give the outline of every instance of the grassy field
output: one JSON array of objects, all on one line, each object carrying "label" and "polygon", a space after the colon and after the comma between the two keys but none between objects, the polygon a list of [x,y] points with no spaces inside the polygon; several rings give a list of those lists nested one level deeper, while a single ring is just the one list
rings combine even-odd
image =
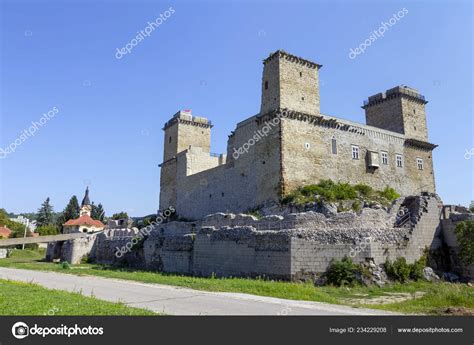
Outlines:
[{"label": "grassy field", "polygon": [[65,269],[58,264],[41,261],[42,253],[24,251],[24,253],[18,250],[9,259],[0,259],[0,267],[9,267],[38,270],[45,270],[77,275],[91,275],[109,278],[113,278],[186,287],[198,290],[247,293],[257,295],[299,300],[317,301],[338,304],[352,305],[358,307],[367,307],[404,313],[443,314],[447,308],[454,307],[466,308],[468,312],[474,311],[474,289],[464,284],[417,282],[413,282],[405,284],[393,284],[380,288],[375,286],[371,287],[358,286],[353,288],[343,287],[339,288],[330,286],[316,287],[310,283],[271,281],[260,279],[230,278],[203,278],[115,268],[101,265],[88,264],[74,265],[69,269]]},{"label": "grassy field", "polygon": [[87,297],[77,293],[46,289],[35,284],[9,281],[0,279],[0,315],[50,315],[48,316],[60,315],[157,315],[148,310],[129,307],[123,304],[103,301],[92,297]]}]

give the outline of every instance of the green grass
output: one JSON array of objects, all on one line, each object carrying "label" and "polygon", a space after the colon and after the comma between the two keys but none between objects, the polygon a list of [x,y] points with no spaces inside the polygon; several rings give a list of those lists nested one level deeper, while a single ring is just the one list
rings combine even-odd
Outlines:
[{"label": "green grass", "polygon": [[[151,283],[163,284],[190,288],[200,290],[222,292],[235,292],[297,300],[317,301],[335,304],[349,304],[358,307],[365,307],[405,313],[440,314],[448,307],[462,307],[474,309],[474,288],[463,284],[439,283],[432,283],[421,281],[402,284],[391,284],[382,288],[375,286],[368,287],[356,286],[351,288],[326,286],[322,287],[316,287],[311,283],[303,283],[240,278],[206,278],[176,275],[138,270],[123,269],[100,265],[91,264],[71,265],[71,269],[64,269],[58,264],[39,261],[43,257],[39,254],[34,255],[15,251],[9,259],[0,259],[0,267],[9,267],[38,270],[53,271],[69,274],[80,275],[89,275]],[[424,296],[419,298],[397,303],[388,304],[364,305],[362,300],[381,296],[385,296],[390,293],[408,293],[413,294],[417,292],[425,292]],[[362,303],[351,304],[346,300],[356,298]]]},{"label": "green grass", "polygon": [[87,297],[77,293],[46,289],[35,284],[3,280],[0,279],[0,315],[47,315],[51,316],[56,315],[148,315],[157,315],[148,310],[129,307],[121,303],[115,303],[99,300],[93,297]]}]

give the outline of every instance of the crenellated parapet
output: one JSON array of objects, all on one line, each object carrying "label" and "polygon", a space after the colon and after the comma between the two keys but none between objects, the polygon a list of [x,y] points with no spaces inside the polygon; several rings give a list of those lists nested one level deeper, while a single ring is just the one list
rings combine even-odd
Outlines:
[{"label": "crenellated parapet", "polygon": [[303,65],[304,66],[315,69],[317,68],[318,69],[322,67],[322,65],[316,63],[306,59],[293,55],[288,53],[283,50],[276,50],[278,51],[272,53],[264,60],[263,61],[264,65],[276,58],[283,58],[288,61],[291,62]]},{"label": "crenellated parapet", "polygon": [[179,111],[168,121],[164,124],[163,130],[165,130],[173,125],[178,123],[190,125],[205,128],[212,128],[213,126],[211,121],[206,118],[203,117],[193,116],[188,112],[183,111]]},{"label": "crenellated parapet", "polygon": [[368,97],[368,100],[364,101],[363,110],[374,105],[379,104],[386,101],[397,98],[405,98],[416,103],[423,104],[427,104],[428,102],[423,95],[422,95],[416,90],[412,88],[405,86],[398,86],[385,91],[382,93],[378,93],[372,96]]}]

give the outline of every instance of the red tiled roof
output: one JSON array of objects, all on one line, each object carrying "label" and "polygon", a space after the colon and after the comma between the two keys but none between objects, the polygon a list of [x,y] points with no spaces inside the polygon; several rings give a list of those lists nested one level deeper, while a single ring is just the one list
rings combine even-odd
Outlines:
[{"label": "red tiled roof", "polygon": [[3,237],[8,238],[12,232],[9,228],[5,227],[0,227],[0,237]]},{"label": "red tiled roof", "polygon": [[63,224],[63,226],[75,226],[86,225],[98,227],[104,227],[105,225],[101,222],[97,220],[92,219],[91,217],[86,214],[85,214],[76,219],[70,220]]}]

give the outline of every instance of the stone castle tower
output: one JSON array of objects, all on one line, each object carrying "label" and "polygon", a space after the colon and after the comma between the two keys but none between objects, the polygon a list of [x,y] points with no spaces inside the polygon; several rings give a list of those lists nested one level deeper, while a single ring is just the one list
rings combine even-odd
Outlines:
[{"label": "stone castle tower", "polygon": [[191,115],[191,111],[180,111],[173,116],[173,118],[166,123],[163,128],[164,132],[164,152],[163,163],[161,164],[160,193],[160,205],[166,205],[171,206],[176,205],[177,191],[176,187],[178,175],[177,166],[177,155],[192,147],[196,148],[200,148],[205,152],[210,152],[210,141],[212,124],[207,119],[193,116]]},{"label": "stone castle tower", "polygon": [[365,109],[367,125],[376,127],[403,134],[407,137],[423,141],[428,141],[428,131],[426,121],[425,105],[427,102],[424,97],[415,89],[404,86],[397,86],[383,93],[379,93],[370,97],[364,102],[363,109]]},{"label": "stone castle tower", "polygon": [[426,100],[417,90],[404,86],[398,86],[368,98],[362,107],[366,114],[366,125],[322,114],[320,110],[319,73],[321,65],[279,50],[263,60],[262,88],[260,112],[238,123],[234,131],[229,135],[226,154],[215,155],[210,152],[210,140],[212,124],[206,118],[193,116],[190,111],[179,111],[164,126],[164,156],[161,164],[160,197],[160,210],[173,205],[179,216],[191,219],[222,211],[243,212],[257,208],[265,204],[279,201],[290,192],[303,185],[314,184],[323,179],[331,179],[338,182],[363,183],[381,191],[388,186],[395,188],[401,195],[414,195],[424,191],[435,192],[432,152],[436,145],[429,143],[425,108]]},{"label": "stone castle tower", "polygon": [[262,81],[262,96],[260,114],[264,114],[270,111],[280,108],[285,108],[304,113],[316,115],[320,114],[319,73],[319,69],[323,66],[313,62],[288,54],[283,51],[279,50],[274,53],[264,60],[264,67]]}]

